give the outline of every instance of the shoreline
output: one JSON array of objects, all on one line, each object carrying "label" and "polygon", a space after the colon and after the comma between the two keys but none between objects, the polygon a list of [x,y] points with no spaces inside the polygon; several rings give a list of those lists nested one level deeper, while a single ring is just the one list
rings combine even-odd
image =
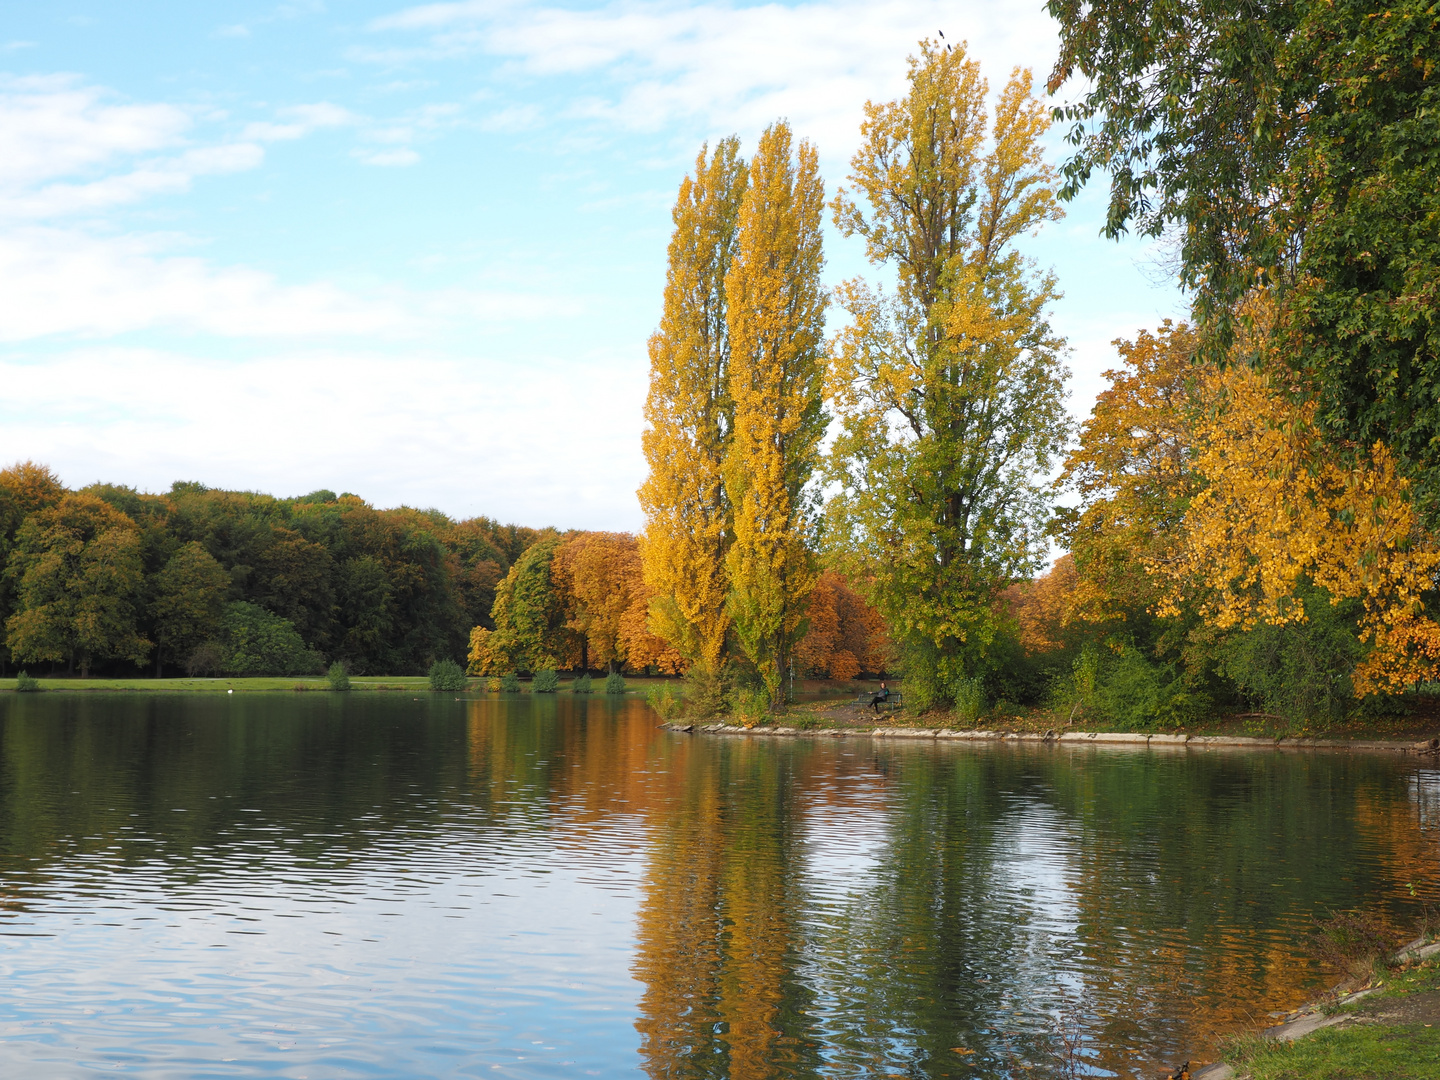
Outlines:
[{"label": "shoreline", "polygon": [[[1257,1033],[1261,1038],[1278,1043],[1293,1042],[1325,1029],[1354,1023],[1355,1016],[1339,1010],[1368,998],[1385,988],[1384,982],[1353,989],[1354,981],[1342,981],[1318,998],[1289,1012],[1281,1022],[1263,1028]],[[1389,965],[1422,963],[1440,953],[1440,942],[1429,942],[1422,936],[1398,950],[1390,958]],[[1193,1080],[1230,1080],[1240,1075],[1236,1065],[1222,1060],[1205,1065],[1192,1074]]]},{"label": "shoreline", "polygon": [[708,723],[669,721],[658,726],[675,733],[808,738],[842,738],[857,737],[945,742],[1004,742],[1079,746],[1158,747],[1202,750],[1216,748],[1301,750],[1308,749],[1331,749],[1408,754],[1440,754],[1440,738],[1415,741],[1295,737],[1213,736],[1132,732],[1025,732],[903,727],[801,728],[782,724],[746,727],[715,722]]}]

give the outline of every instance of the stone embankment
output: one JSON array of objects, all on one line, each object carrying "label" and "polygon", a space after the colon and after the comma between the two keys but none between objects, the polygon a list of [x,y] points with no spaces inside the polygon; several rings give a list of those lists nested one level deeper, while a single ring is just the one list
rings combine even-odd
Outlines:
[{"label": "stone embankment", "polygon": [[1240,748],[1253,749],[1309,749],[1322,748],[1414,754],[1440,752],[1440,739],[1413,741],[1355,740],[1314,738],[1213,736],[1111,732],[1063,732],[1023,733],[999,731],[888,727],[802,728],[780,725],[747,727],[717,723],[697,723],[673,721],[660,726],[673,732],[752,736],[775,736],[812,738],[863,737],[890,739],[932,740],[939,742],[983,742],[1052,743],[1069,746],[1093,745],[1198,749]]}]

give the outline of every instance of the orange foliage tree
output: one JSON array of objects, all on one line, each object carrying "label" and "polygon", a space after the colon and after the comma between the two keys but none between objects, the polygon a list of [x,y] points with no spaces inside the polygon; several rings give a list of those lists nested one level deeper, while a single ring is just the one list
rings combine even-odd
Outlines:
[{"label": "orange foliage tree", "polygon": [[1050,570],[1036,579],[1012,584],[1002,595],[1005,606],[1018,627],[1021,645],[1027,653],[1035,654],[1054,651],[1066,645],[1064,628],[1071,623],[1080,583],[1073,555],[1066,554],[1055,561]]},{"label": "orange foliage tree", "polygon": [[1258,622],[1280,625],[1305,621],[1306,613],[1295,592],[1307,580],[1328,592],[1333,603],[1356,597],[1363,602],[1359,637],[1372,647],[1353,672],[1355,694],[1396,691],[1440,676],[1440,626],[1424,611],[1423,596],[1435,589],[1440,546],[1423,525],[1411,498],[1410,481],[1399,474],[1393,453],[1381,442],[1339,456],[1315,425],[1315,400],[1249,366],[1238,364],[1206,374],[1205,391],[1211,406],[1196,428],[1195,470],[1206,482],[1187,507],[1177,548],[1146,563],[1167,584],[1158,611],[1173,615],[1184,596],[1195,596],[1201,616],[1215,628],[1250,628]]},{"label": "orange foliage tree", "polygon": [[850,587],[843,576],[832,570],[821,574],[811,595],[807,612],[808,630],[796,649],[795,656],[798,665],[804,673],[838,679],[850,679],[863,672],[878,673],[886,670],[889,663],[890,642],[881,615]]},{"label": "orange foliage tree", "polygon": [[651,665],[673,673],[683,663],[678,652],[649,631],[647,615],[654,593],[645,583],[638,538],[628,533],[582,532],[562,543],[555,553],[553,580],[565,597],[569,627],[580,635],[583,650],[582,667],[594,667],[642,669]]},{"label": "orange foliage tree", "polygon": [[1098,396],[1091,415],[1082,426],[1079,444],[1068,457],[1061,480],[1079,493],[1082,501],[1080,513],[1072,514],[1065,532],[1073,558],[1076,584],[1072,605],[1065,613],[1092,622],[1126,618],[1126,612],[1153,605],[1160,596],[1144,562],[1158,560],[1174,541],[1190,499],[1199,486],[1189,462],[1196,373],[1190,364],[1196,349],[1196,334],[1186,325],[1166,320],[1155,335],[1142,330],[1133,341],[1114,341],[1124,366],[1104,372],[1112,385]]},{"label": "orange foliage tree", "polygon": [[1187,607],[1211,634],[1306,622],[1300,591],[1309,584],[1323,589],[1332,603],[1360,600],[1359,637],[1369,646],[1352,675],[1355,694],[1396,691],[1440,676],[1440,627],[1425,611],[1424,598],[1434,591],[1440,567],[1440,544],[1425,528],[1391,451],[1382,441],[1339,454],[1317,428],[1315,400],[1289,369],[1265,363],[1274,346],[1264,297],[1246,303],[1246,332],[1230,351],[1225,366],[1194,366],[1197,338],[1187,327],[1166,322],[1155,336],[1142,331],[1135,342],[1117,341],[1125,368],[1107,373],[1112,385],[1099,399],[1063,474],[1085,500],[1067,530],[1078,578],[1069,613],[1093,621],[1122,618],[1141,607],[1165,618],[1179,618]]}]

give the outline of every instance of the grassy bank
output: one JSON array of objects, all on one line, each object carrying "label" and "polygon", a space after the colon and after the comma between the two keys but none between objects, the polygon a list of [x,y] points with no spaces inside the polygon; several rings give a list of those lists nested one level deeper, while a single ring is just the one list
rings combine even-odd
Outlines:
[{"label": "grassy bank", "polygon": [[1254,1034],[1232,1041],[1224,1055],[1237,1080],[1404,1080],[1440,1080],[1440,957],[1433,957],[1421,963],[1382,973],[1380,987],[1352,1004],[1333,1010],[1326,1022],[1332,1025],[1289,1042]]}]

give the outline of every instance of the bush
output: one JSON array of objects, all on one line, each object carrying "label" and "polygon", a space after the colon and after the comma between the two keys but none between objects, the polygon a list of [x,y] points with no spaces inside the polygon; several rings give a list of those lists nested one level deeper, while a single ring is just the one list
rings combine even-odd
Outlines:
[{"label": "bush", "polygon": [[193,678],[198,675],[213,676],[224,668],[225,660],[224,646],[218,641],[210,640],[197,645],[188,655],[185,662],[185,668],[188,676]]},{"label": "bush", "polygon": [[331,664],[326,673],[326,680],[331,690],[336,691],[350,691],[351,685],[348,670],[344,662],[337,660]]},{"label": "bush", "polygon": [[605,694],[610,695],[624,695],[626,687],[625,681],[621,673],[617,671],[613,671],[608,674],[606,678],[604,690]]},{"label": "bush", "polygon": [[667,682],[660,685],[647,688],[645,694],[647,704],[664,720],[676,719],[684,709],[684,698],[675,684]]},{"label": "bush", "polygon": [[464,691],[467,687],[465,671],[455,661],[448,659],[434,661],[429,670],[428,675],[430,690],[438,692],[451,692]]},{"label": "bush", "polygon": [[571,692],[575,694],[591,694],[593,690],[591,675],[586,672],[574,680],[571,685]]},{"label": "bush", "polygon": [[770,698],[767,691],[760,689],[737,689],[731,696],[733,718],[739,721],[744,727],[749,728],[771,720]]},{"label": "bush", "polygon": [[1390,951],[1392,939],[1383,922],[1374,914],[1355,910],[1335,913],[1324,919],[1315,919],[1311,940],[1311,951],[1318,961],[1325,967],[1352,975],[1368,974],[1376,963],[1384,959]]},{"label": "bush", "polygon": [[1232,635],[1222,643],[1218,651],[1219,668],[1247,697],[1265,710],[1295,724],[1311,721],[1323,724],[1342,720],[1355,706],[1350,675],[1363,649],[1355,632],[1355,601],[1332,606],[1326,592],[1313,588],[1299,592],[1307,620],[1280,626],[1261,624],[1249,631]]},{"label": "bush", "polygon": [[974,724],[985,710],[985,695],[983,679],[975,677],[958,679],[955,683],[953,693],[957,720],[965,725]]},{"label": "bush", "polygon": [[[727,668],[716,671],[703,670],[699,665],[694,665],[685,673],[683,695],[688,716],[695,719],[710,719],[730,712],[732,691],[736,688],[737,672]],[[745,672],[751,687],[760,685],[758,676],[750,672]]]},{"label": "bush", "polygon": [[40,691],[39,681],[28,674],[28,672],[21,670],[16,677],[16,692],[36,692]]},{"label": "bush", "polygon": [[513,672],[509,672],[502,676],[499,681],[499,688],[500,692],[508,694],[517,694],[521,692],[521,684],[517,673]]},{"label": "bush", "polygon": [[557,693],[559,686],[559,675],[554,669],[543,669],[534,673],[532,681],[532,693]]}]

